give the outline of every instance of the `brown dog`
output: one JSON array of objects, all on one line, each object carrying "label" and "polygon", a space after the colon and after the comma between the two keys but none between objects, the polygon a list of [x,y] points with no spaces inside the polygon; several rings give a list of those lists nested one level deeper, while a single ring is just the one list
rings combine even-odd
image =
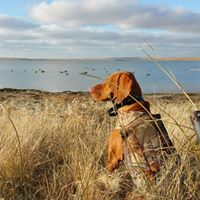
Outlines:
[{"label": "brown dog", "polygon": [[151,180],[158,172],[169,154],[173,153],[175,150],[171,141],[161,120],[159,115],[152,115],[150,112],[149,103],[143,99],[141,89],[137,81],[132,73],[123,71],[114,73],[106,78],[104,82],[95,86],[90,89],[90,92],[93,98],[98,101],[112,100],[114,107],[109,109],[108,112],[109,116],[117,115],[117,122],[116,127],[109,137],[108,148],[108,153],[107,170],[112,171],[119,166],[120,161],[124,161],[130,172],[135,183],[138,187],[144,184],[144,180]]}]

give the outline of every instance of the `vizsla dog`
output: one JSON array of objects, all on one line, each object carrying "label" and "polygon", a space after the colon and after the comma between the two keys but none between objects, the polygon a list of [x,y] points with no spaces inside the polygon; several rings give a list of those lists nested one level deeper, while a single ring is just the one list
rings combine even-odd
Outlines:
[{"label": "vizsla dog", "polygon": [[137,187],[143,186],[145,180],[152,180],[159,171],[160,168],[169,155],[175,151],[175,149],[161,120],[159,115],[151,115],[149,103],[143,99],[141,89],[134,75],[130,72],[125,72],[121,71],[112,74],[106,78],[104,82],[89,89],[93,98],[98,101],[112,101],[114,106],[107,111],[110,116],[117,116],[117,123],[115,128],[110,135],[108,145],[108,153],[107,170],[112,171],[118,167],[120,162],[123,161],[130,171],[133,180]]}]

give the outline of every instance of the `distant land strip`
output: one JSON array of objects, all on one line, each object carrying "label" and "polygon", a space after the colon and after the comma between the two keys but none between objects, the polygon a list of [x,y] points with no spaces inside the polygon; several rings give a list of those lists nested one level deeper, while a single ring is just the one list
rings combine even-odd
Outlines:
[{"label": "distant land strip", "polygon": [[[117,57],[93,58],[29,58],[11,57],[0,57],[0,60],[23,60],[27,61],[38,60],[46,61],[44,60],[95,60],[110,60],[119,61],[136,60],[150,60],[150,58],[145,57]],[[157,61],[200,61],[200,57],[153,57],[151,58]]]},{"label": "distant land strip", "polygon": [[158,61],[199,61],[200,59],[200,57],[159,57],[161,58],[155,57],[156,58],[152,58]]}]

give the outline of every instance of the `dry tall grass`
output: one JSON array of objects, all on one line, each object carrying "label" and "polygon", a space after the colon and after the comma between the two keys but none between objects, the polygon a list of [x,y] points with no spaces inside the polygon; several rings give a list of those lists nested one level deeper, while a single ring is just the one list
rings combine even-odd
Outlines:
[{"label": "dry tall grass", "polygon": [[[115,118],[109,118],[106,114],[106,110],[110,107],[110,103],[101,103],[94,102],[86,95],[75,95],[67,100],[60,97],[54,99],[47,97],[37,103],[30,103],[29,99],[24,99],[20,102],[20,95],[9,101],[2,101],[16,127],[20,142],[17,137],[12,125],[9,121],[7,114],[1,108],[0,117],[0,198],[18,200],[35,199],[55,199],[59,200],[72,199],[96,199],[100,200],[111,199],[122,199],[127,191],[131,191],[133,196],[144,195],[147,200],[162,199],[170,200],[173,199],[199,199],[200,195],[200,185],[199,181],[200,177],[200,148],[194,141],[192,126],[189,119],[192,109],[188,101],[184,97],[159,95],[155,96],[145,96],[152,104],[152,112],[161,114],[167,129],[181,157],[182,162],[181,166],[172,167],[174,161],[168,162],[166,168],[161,170],[159,177],[156,184],[151,183],[138,190],[131,186],[131,181],[127,177],[127,171],[123,165],[117,170],[111,174],[108,174],[105,168],[107,149],[107,141],[109,133],[114,127]],[[199,96],[194,96],[194,101],[199,108]]]}]

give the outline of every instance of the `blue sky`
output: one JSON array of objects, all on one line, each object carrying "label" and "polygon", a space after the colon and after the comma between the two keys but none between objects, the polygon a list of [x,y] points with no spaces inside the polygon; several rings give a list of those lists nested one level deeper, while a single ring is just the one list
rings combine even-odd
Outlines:
[{"label": "blue sky", "polygon": [[145,41],[151,44],[155,49],[158,55],[162,57],[188,57],[199,56],[200,48],[200,4],[198,0],[126,0],[122,1],[118,0],[53,0],[49,1],[39,0],[0,0],[0,57],[19,57],[42,58],[76,58],[85,57],[89,58],[94,57],[124,57],[145,56],[140,49],[141,46],[154,56]]}]

